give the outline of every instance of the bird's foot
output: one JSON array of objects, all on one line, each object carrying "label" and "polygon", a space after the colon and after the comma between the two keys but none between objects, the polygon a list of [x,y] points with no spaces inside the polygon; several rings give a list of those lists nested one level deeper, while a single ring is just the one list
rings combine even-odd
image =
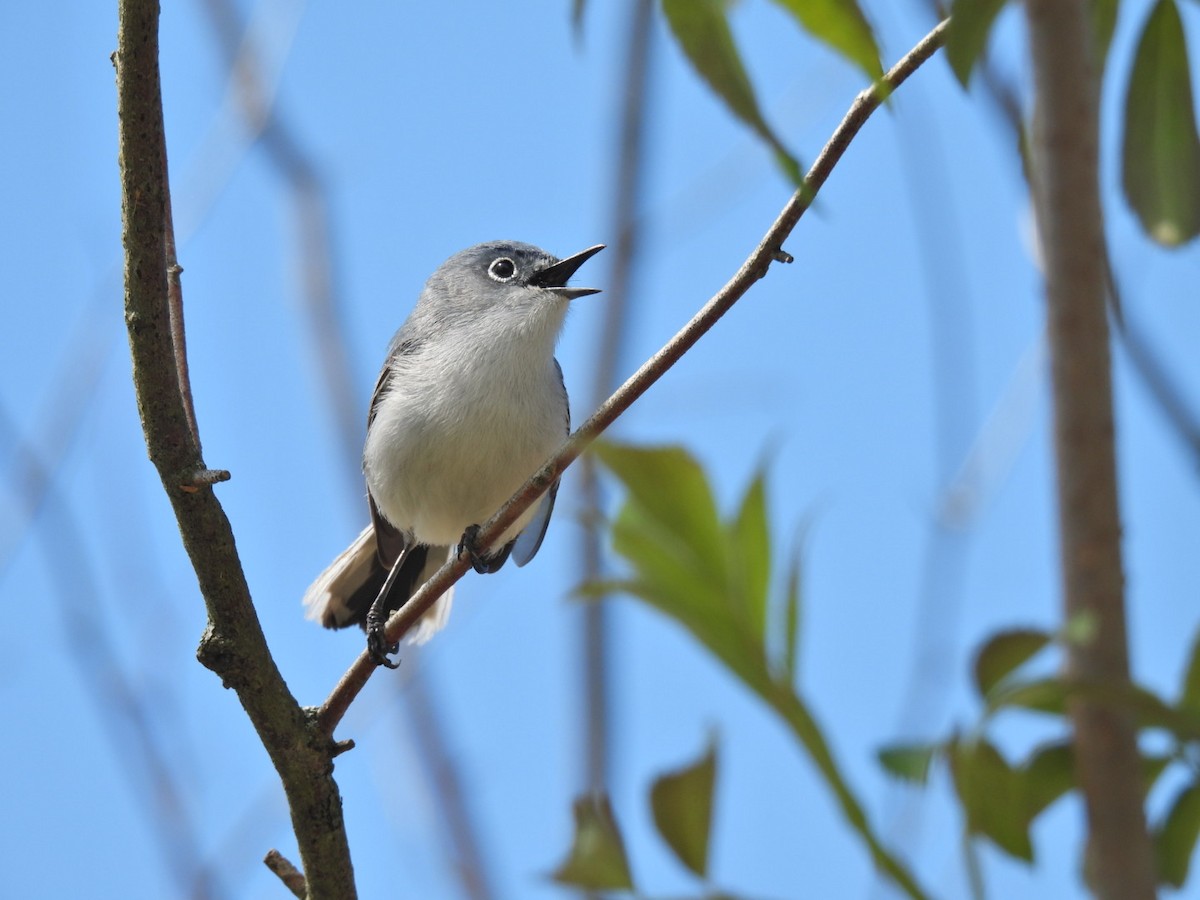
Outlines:
[{"label": "bird's foot", "polygon": [[507,558],[508,552],[490,555],[478,545],[478,535],[481,527],[476,524],[467,527],[464,532],[456,549],[456,553],[466,552],[471,560],[472,566],[478,574],[492,574],[499,570]]},{"label": "bird's foot", "polygon": [[394,662],[388,657],[399,651],[399,643],[389,643],[386,638],[384,622],[379,620],[369,621],[373,618],[368,615],[367,640],[367,651],[370,658],[376,665],[394,669],[399,668],[399,661]]}]

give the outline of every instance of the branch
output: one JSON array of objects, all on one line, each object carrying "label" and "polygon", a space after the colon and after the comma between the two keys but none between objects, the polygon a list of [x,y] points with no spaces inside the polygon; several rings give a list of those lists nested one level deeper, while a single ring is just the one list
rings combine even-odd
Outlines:
[{"label": "branch", "polygon": [[[573,461],[692,347],[767,272],[772,262],[790,262],[792,258],[781,248],[853,140],[875,109],[942,46],[947,22],[941,22],[876,84],[860,93],[810,169],[803,185],[795,192],[761,241],[736,273],[668,343],[638,369],[567,441],[559,451],[481,527],[476,540],[481,547],[493,544],[523,511],[539,498]],[[458,581],[471,566],[465,551],[444,565],[390,618],[385,635],[389,641],[398,641],[451,585]],[[320,727],[330,735],[367,681],[376,667],[364,651],[347,670],[317,713]]]},{"label": "branch", "polygon": [[[603,329],[597,347],[593,386],[585,408],[597,407],[616,386],[618,365],[625,340],[630,283],[642,242],[637,211],[645,169],[645,141],[650,63],[654,39],[652,0],[633,0],[628,23],[622,108],[616,135],[617,164],[613,182],[612,233],[616,234],[606,288]],[[610,662],[612,640],[610,606],[602,596],[583,606],[581,644],[582,732],[585,751],[584,784],[588,791],[603,791],[607,783],[612,756]],[[601,500],[598,475],[592,458],[586,455],[580,462],[578,486],[583,524],[580,549],[582,581],[599,582],[602,574],[603,542],[599,527]]]},{"label": "branch", "polygon": [[339,794],[331,775],[334,745],[313,726],[311,717],[294,700],[271,658],[249,594],[228,521],[209,484],[196,486],[196,472],[207,472],[188,422],[172,336],[169,305],[166,229],[169,200],[158,56],[158,0],[119,0],[118,50],[116,54],[125,272],[125,311],[139,411],[150,457],[170,499],[208,611],[209,622],[197,656],[236,692],[283,781],[302,858],[307,873],[309,898],[354,898],[355,890]]},{"label": "branch", "polygon": [[263,862],[273,873],[277,875],[290,892],[300,900],[304,900],[308,896],[306,879],[302,873],[276,849],[271,849],[265,856]]},{"label": "branch", "polygon": [[[1200,419],[1189,407],[1177,377],[1162,360],[1145,333],[1130,318],[1110,259],[1106,256],[1105,263],[1110,321],[1118,339],[1125,349],[1130,363],[1178,439],[1194,464],[1200,464]],[[1015,86],[1000,75],[987,56],[982,55],[977,65],[977,80],[1007,126],[1011,131],[1024,178],[1032,194],[1036,194],[1036,187],[1029,159],[1029,138],[1022,108]]]},{"label": "branch", "polygon": [[[1039,112],[1034,129],[1035,206],[1045,261],[1054,405],[1054,419],[1065,618],[1088,616],[1097,625],[1094,639],[1068,647],[1068,675],[1119,689],[1129,685],[1129,677],[1112,400],[1110,345],[1106,309],[1106,256],[1098,177],[1098,84],[1089,53],[1087,8],[1084,0],[1029,0],[1026,4]],[[1156,896],[1154,859],[1142,809],[1143,781],[1132,715],[1079,698],[1069,703],[1079,780],[1086,801],[1092,890],[1105,899],[1147,900]]]}]

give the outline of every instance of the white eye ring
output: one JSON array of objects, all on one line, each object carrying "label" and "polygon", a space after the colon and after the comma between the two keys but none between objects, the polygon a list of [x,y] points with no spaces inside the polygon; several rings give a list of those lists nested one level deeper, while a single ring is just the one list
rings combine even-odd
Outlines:
[{"label": "white eye ring", "polygon": [[508,282],[516,275],[516,266],[513,260],[507,257],[501,257],[492,261],[487,270],[489,277],[499,282]]}]

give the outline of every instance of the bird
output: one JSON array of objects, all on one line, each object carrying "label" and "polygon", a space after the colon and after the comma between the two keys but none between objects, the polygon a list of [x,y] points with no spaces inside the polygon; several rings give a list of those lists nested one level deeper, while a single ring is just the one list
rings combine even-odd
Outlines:
[{"label": "bird", "polygon": [[[496,572],[511,555],[518,567],[527,564],[539,550],[554,506],[557,481],[489,547],[476,547],[475,532],[561,445],[570,431],[569,405],[561,368],[553,353],[571,301],[600,291],[567,284],[579,268],[604,247],[601,243],[561,260],[530,243],[494,241],[472,246],[451,256],[429,277],[414,308],[391,341],[370,402],[362,463],[370,521],[356,539],[311,584],[302,598],[307,617],[333,629],[359,624],[367,633],[368,652],[375,663],[395,667],[388,657],[399,649],[385,640],[382,623],[463,546],[469,551],[476,572]],[[447,623],[453,590],[445,591],[406,636],[410,643],[423,644]]]}]

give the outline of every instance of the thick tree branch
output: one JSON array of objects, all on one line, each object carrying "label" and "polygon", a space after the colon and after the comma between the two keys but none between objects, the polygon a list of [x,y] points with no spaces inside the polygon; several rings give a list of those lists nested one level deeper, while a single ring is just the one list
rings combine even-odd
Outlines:
[{"label": "thick tree branch", "polygon": [[[1038,110],[1033,138],[1037,212],[1045,260],[1052,369],[1060,531],[1065,617],[1089,616],[1096,624],[1095,639],[1072,646],[1068,654],[1068,675],[1119,689],[1128,684],[1129,676],[1112,401],[1110,346],[1105,306],[1106,258],[1098,179],[1098,86],[1090,55],[1088,12],[1085,0],[1027,0]],[[1146,900],[1155,896],[1154,862],[1142,808],[1143,783],[1132,715],[1079,698],[1070,704],[1079,779],[1086,802],[1089,831],[1091,884],[1097,895],[1115,900]]]},{"label": "thick tree branch", "polygon": [[210,486],[196,487],[196,473],[207,471],[188,423],[172,337],[169,305],[166,230],[169,200],[158,57],[158,0],[119,0],[118,50],[116,55],[125,261],[125,310],[137,400],[150,458],[157,468],[171,502],[208,609],[209,623],[199,649],[200,660],[236,691],[283,781],[307,878],[309,898],[354,898],[355,890],[338,789],[332,778],[333,743],[313,726],[312,718],[294,701],[271,657],[250,598],[229,523]]},{"label": "thick tree branch", "polygon": [[[940,23],[885,75],[880,83],[860,93],[810,169],[803,185],[795,192],[761,241],[735,274],[676,335],[600,406],[560,449],[478,532],[477,541],[482,547],[494,543],[528,506],[537,500],[571,463],[695,344],[766,273],[772,262],[792,260],[782,246],[859,131],[885,98],[931,57],[943,43],[946,22]],[[393,615],[387,625],[387,640],[398,641],[451,585],[460,579],[471,566],[465,551],[446,564]],[[320,709],[317,719],[325,732],[331,734],[376,667],[364,651],[348,669]]]}]

